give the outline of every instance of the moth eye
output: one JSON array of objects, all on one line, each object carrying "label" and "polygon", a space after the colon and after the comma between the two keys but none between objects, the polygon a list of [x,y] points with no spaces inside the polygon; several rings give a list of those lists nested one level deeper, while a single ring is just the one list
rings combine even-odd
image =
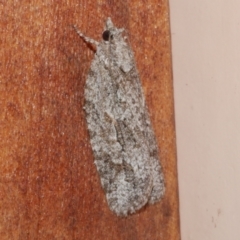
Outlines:
[{"label": "moth eye", "polygon": [[104,41],[109,41],[111,39],[112,41],[113,37],[114,36],[112,36],[110,31],[108,30],[107,30],[103,32],[102,37]]}]

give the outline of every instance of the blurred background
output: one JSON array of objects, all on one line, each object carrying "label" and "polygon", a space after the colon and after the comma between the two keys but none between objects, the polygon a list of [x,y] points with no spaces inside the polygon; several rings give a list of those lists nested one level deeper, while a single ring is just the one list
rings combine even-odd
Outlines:
[{"label": "blurred background", "polygon": [[177,141],[180,206],[181,234],[183,240],[224,240],[228,239],[235,240],[240,240],[240,208],[239,204],[240,200],[240,89],[240,1],[233,0],[225,1],[214,0],[210,1],[204,0],[193,1],[189,0],[170,0],[170,12],[173,66],[175,103],[175,109]]}]

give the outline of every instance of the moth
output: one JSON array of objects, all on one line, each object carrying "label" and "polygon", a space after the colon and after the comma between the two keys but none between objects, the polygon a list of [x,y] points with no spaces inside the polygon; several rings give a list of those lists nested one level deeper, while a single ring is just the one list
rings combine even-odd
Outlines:
[{"label": "moth", "polygon": [[164,194],[165,190],[163,173],[160,165],[158,148],[145,101],[137,68],[135,62],[133,52],[127,42],[127,38],[123,35],[124,29],[115,27],[112,22],[111,18],[107,18],[101,42],[96,41],[86,36],[82,33],[74,26],[78,34],[88,43],[95,45],[97,49],[88,74],[84,91],[86,119],[90,136],[90,140],[94,156],[94,162],[100,177],[101,183],[105,193],[109,208],[119,216],[126,216],[134,213],[147,204],[153,204],[159,201]]}]

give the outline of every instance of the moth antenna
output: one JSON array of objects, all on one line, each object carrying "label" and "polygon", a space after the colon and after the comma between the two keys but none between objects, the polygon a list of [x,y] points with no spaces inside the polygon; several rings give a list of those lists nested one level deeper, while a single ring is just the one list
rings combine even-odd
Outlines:
[{"label": "moth antenna", "polygon": [[86,36],[74,25],[73,26],[74,29],[80,37],[84,39],[84,41],[87,41],[85,42],[90,43],[96,46],[100,45],[99,44],[99,42],[93,39]]}]

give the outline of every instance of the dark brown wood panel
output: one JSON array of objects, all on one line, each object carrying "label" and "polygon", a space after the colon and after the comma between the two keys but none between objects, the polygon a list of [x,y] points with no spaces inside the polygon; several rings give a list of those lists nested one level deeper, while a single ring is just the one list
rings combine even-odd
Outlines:
[{"label": "dark brown wood panel", "polygon": [[[44,0],[0,1],[0,111],[0,240],[19,239],[29,240],[38,239],[121,239],[128,240],[141,239],[180,240],[178,194],[176,160],[176,145],[175,138],[173,92],[169,15],[168,0],[147,0],[143,1],[129,0],[88,1],[80,0],[54,1]],[[126,29],[136,60],[148,106],[160,149],[161,161],[166,181],[166,194],[160,203],[146,207],[136,214],[126,218],[119,218],[109,210],[94,164],[83,109],[83,90],[88,70],[94,53],[79,37],[71,27],[74,23],[79,29],[95,39],[100,40],[104,22],[109,15],[116,25]]]}]

